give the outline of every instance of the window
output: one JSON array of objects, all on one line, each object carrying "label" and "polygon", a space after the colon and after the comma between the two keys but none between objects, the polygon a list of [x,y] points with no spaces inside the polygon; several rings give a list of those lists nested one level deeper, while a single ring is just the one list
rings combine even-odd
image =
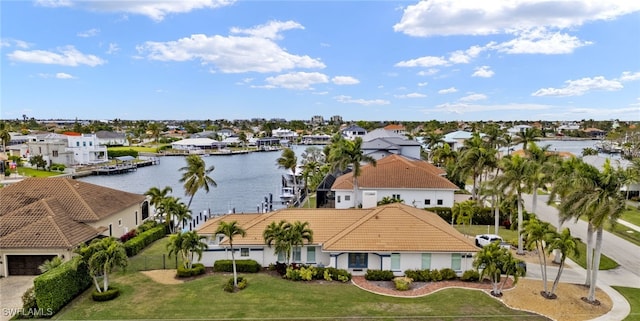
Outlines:
[{"label": "window", "polygon": [[350,201],[350,195],[345,195],[345,199],[344,197],[345,201]]},{"label": "window", "polygon": [[340,203],[341,201],[341,197],[339,194],[337,197],[337,202]]},{"label": "window", "polygon": [[222,243],[223,239],[224,241],[224,236],[219,236],[218,239],[218,244]]},{"label": "window", "polygon": [[248,257],[249,255],[249,248],[241,248],[240,251],[240,256],[243,257]]},{"label": "window", "polygon": [[348,258],[348,268],[367,268],[368,264],[368,257],[367,253],[349,253]]},{"label": "window", "polygon": [[135,216],[134,214],[135,218],[135,224],[137,227],[138,223],[138,211],[135,211]]},{"label": "window", "polygon": [[292,253],[292,258],[293,262],[301,262],[301,248],[299,247],[294,247]]},{"label": "window", "polygon": [[429,199],[425,199],[424,202],[425,205],[430,205],[431,204],[431,200]]},{"label": "window", "polygon": [[93,146],[92,142],[89,142],[89,146]]},{"label": "window", "polygon": [[461,254],[459,253],[452,253],[451,258],[451,268],[456,271],[461,271]]},{"label": "window", "polygon": [[400,194],[392,194],[392,198],[396,200],[400,200],[401,198]]},{"label": "window", "polygon": [[142,220],[144,220],[148,218],[149,216],[149,204],[146,200],[142,205]]},{"label": "window", "polygon": [[314,247],[308,247],[307,250],[307,263],[315,263],[316,261],[316,248]]},{"label": "window", "polygon": [[122,226],[122,219],[118,219],[118,226]]},{"label": "window", "polygon": [[83,147],[86,147],[86,142],[83,142]]},{"label": "window", "polygon": [[442,199],[438,199],[437,201],[437,205],[443,205],[443,200]]},{"label": "window", "polygon": [[80,143],[78,142],[76,142],[76,147],[79,147],[80,145]]},{"label": "window", "polygon": [[277,262],[284,262],[285,260],[285,256],[283,252],[279,252],[277,256]]},{"label": "window", "polygon": [[59,155],[57,150],[53,150],[52,152],[52,156],[54,157],[58,157]]},{"label": "window", "polygon": [[109,224],[109,236],[113,236],[112,231],[112,224]]},{"label": "window", "polygon": [[401,269],[400,266],[400,254],[398,253],[392,253],[391,256],[391,270],[395,271],[399,271]]},{"label": "window", "polygon": [[421,268],[424,269],[430,269],[431,267],[431,253],[423,253],[422,256]]}]

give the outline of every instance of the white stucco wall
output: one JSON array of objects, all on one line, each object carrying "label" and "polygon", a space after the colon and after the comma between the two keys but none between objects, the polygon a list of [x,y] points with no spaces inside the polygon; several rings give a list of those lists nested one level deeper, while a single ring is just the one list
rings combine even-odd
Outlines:
[{"label": "white stucco wall", "polygon": [[[119,212],[95,222],[87,223],[96,228],[103,227],[108,229],[101,234],[106,236],[112,236],[118,238],[129,231],[135,228],[139,225],[143,223],[142,218],[142,203],[140,203],[129,207]],[[111,235],[109,233],[109,225],[111,225]],[[136,222],[136,216],[137,218],[137,225]]]},{"label": "white stucco wall", "polygon": [[[416,189],[376,189],[377,201],[381,200],[385,197],[391,197],[395,194],[400,195],[400,199],[404,200],[405,204],[419,208],[430,207],[452,207],[454,203],[454,190]],[[335,190],[335,208],[342,209],[355,207],[353,194],[353,190]],[[359,189],[360,196],[359,199],[362,204],[363,198],[362,191],[375,191],[371,189]],[[430,200],[431,204],[427,205],[424,200]],[[438,204],[438,200],[442,200],[442,204]],[[348,196],[349,200],[345,200]]]}]

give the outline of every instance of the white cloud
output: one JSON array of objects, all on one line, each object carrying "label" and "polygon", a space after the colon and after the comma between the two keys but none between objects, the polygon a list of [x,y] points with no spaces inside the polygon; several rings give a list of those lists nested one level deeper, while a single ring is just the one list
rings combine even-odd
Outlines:
[{"label": "white cloud", "polygon": [[640,79],[640,72],[636,72],[634,73],[627,71],[624,71],[619,79],[619,81],[624,81],[622,82],[628,81],[632,81]]},{"label": "white cloud", "polygon": [[419,71],[417,74],[417,75],[422,76],[429,76],[434,75],[439,72],[439,70],[434,68],[429,68],[431,69]]},{"label": "white cloud", "polygon": [[74,79],[75,77],[69,74],[60,72],[61,73],[56,73],[55,77],[58,79]]},{"label": "white cloud", "polygon": [[466,50],[458,50],[451,53],[448,59],[451,62],[455,64],[463,64],[470,63],[472,59],[477,57],[482,51],[486,50],[487,47],[482,47],[477,45],[473,46]]},{"label": "white cloud", "polygon": [[408,93],[410,94],[402,95],[396,95],[393,97],[401,99],[412,98],[423,98],[427,97],[427,95],[420,93]]},{"label": "white cloud", "polygon": [[321,73],[315,72],[310,73],[304,72],[295,72],[266,78],[265,80],[268,84],[265,88],[282,88],[300,90],[304,90],[313,89],[311,86],[315,84],[322,83],[328,83],[329,79],[327,75]]},{"label": "white cloud", "polygon": [[336,76],[331,79],[331,80],[334,84],[339,85],[352,85],[360,83],[361,82],[357,79],[353,77],[347,76]]},{"label": "white cloud", "polygon": [[248,35],[253,37],[269,39],[277,40],[282,39],[280,32],[295,29],[304,29],[304,27],[298,23],[293,21],[288,21],[284,22],[278,21],[270,21],[264,25],[259,25],[255,27],[248,29],[243,29],[236,27],[231,28],[230,32],[234,34],[243,34]]},{"label": "white cloud", "polygon": [[93,67],[107,63],[106,61],[94,55],[84,54],[79,51],[73,46],[65,46],[67,47],[57,48],[59,53],[42,50],[34,50],[30,51],[18,50],[12,52],[7,55],[10,59],[14,61],[30,63],[51,64],[67,66],[72,66],[87,65]]},{"label": "white cloud", "polygon": [[79,0],[75,1],[67,0],[38,0],[37,3],[42,6],[52,7],[73,6],[91,11],[110,12],[119,12],[129,14],[136,14],[146,16],[157,22],[162,21],[168,14],[187,13],[194,10],[207,8],[212,9],[223,7],[233,4],[235,0],[198,0],[178,1],[156,0],[134,1],[105,0],[97,1],[91,1]]},{"label": "white cloud", "polygon": [[365,106],[376,105],[387,105],[391,103],[387,100],[379,99],[368,100],[362,99],[355,99],[350,96],[343,95],[334,97],[335,100],[342,103],[349,104],[357,104]]},{"label": "white cloud", "polygon": [[614,91],[622,89],[623,85],[617,80],[608,80],[601,76],[596,76],[598,77],[590,78],[586,77],[578,80],[569,80],[565,81],[565,87],[561,88],[542,88],[533,93],[532,96],[579,96],[591,91],[595,90]]},{"label": "white cloud", "polygon": [[447,94],[454,93],[458,91],[455,87],[449,87],[451,88],[443,89],[439,90],[438,93],[441,94]]},{"label": "white cloud", "polygon": [[442,57],[428,56],[418,58],[399,62],[394,65],[397,67],[428,67],[441,66],[445,66],[449,64],[447,60]]},{"label": "white cloud", "polygon": [[571,36],[565,33],[555,32],[550,32],[543,28],[533,29],[515,33],[517,37],[515,39],[492,46],[492,48],[500,52],[504,52],[510,54],[567,54],[572,53],[577,48],[593,44],[589,41],[583,41],[574,36]]},{"label": "white cloud", "polygon": [[556,0],[535,2],[531,1],[490,1],[430,0],[407,6],[400,21],[394,26],[394,30],[411,36],[424,37],[443,35],[484,35],[506,33],[516,30],[524,30],[542,27],[562,29],[580,26],[587,22],[601,20],[609,20],[619,16],[640,10],[640,2],[625,0],[596,1],[590,0],[576,0],[572,1]]},{"label": "white cloud", "polygon": [[93,28],[85,31],[79,32],[77,34],[78,37],[85,37],[83,38],[93,37],[98,35],[100,31],[100,29]]},{"label": "white cloud", "polygon": [[472,93],[459,99],[459,101],[464,102],[474,101],[483,100],[487,99],[487,96],[483,94]]},{"label": "white cloud", "polygon": [[118,45],[115,43],[110,43],[109,46],[108,50],[105,52],[108,54],[113,54],[117,53],[120,49]]},{"label": "white cloud", "polygon": [[23,49],[27,49],[32,46],[31,45],[31,44],[25,41],[12,39],[1,39],[0,42],[0,47],[10,47],[14,46]]},{"label": "white cloud", "polygon": [[423,87],[428,85],[428,82],[421,82],[417,84],[419,87]]},{"label": "white cloud", "polygon": [[489,66],[483,66],[479,67],[476,67],[474,72],[472,75],[472,77],[476,77],[489,78],[493,76],[494,75],[494,71],[491,70]]},{"label": "white cloud", "polygon": [[139,54],[146,54],[147,59],[163,61],[179,61],[200,60],[204,65],[212,64],[224,73],[261,72],[259,73],[276,72],[297,68],[325,68],[321,60],[309,57],[290,54],[271,39],[255,37],[242,37],[232,36],[226,37],[217,35],[211,36],[196,34],[189,37],[167,42],[153,42],[149,41],[137,47]]}]

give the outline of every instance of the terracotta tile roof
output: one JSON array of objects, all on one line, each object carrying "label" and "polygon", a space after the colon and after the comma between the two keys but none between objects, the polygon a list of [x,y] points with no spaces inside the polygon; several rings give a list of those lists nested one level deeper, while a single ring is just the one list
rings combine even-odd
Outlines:
[{"label": "terracotta tile roof", "polygon": [[[262,234],[268,224],[284,220],[290,222],[300,221],[309,223],[309,227],[313,232],[313,244],[323,245],[323,250],[330,251],[403,251],[456,252],[477,252],[475,245],[434,213],[415,208],[402,204],[391,204],[371,209],[306,209],[298,208],[286,209],[264,214],[256,214],[253,219],[240,224],[247,232],[246,237],[234,239],[234,245],[264,245]],[[217,222],[238,220],[241,215],[224,215],[210,223],[217,225]],[[199,228],[198,233],[203,234],[207,226]]]},{"label": "terracotta tile roof", "polygon": [[[447,189],[458,190],[457,186],[442,176],[444,171],[427,162],[419,160],[411,160],[396,154],[378,160],[376,166],[366,165],[361,168],[361,174],[358,178],[358,183],[360,188],[401,188],[424,189]],[[353,173],[348,173],[337,178],[332,187],[332,190],[353,190]]]},{"label": "terracotta tile roof", "polygon": [[390,124],[386,126],[383,128],[386,130],[405,130],[405,127],[403,125],[399,124]]},{"label": "terracotta tile roof", "polygon": [[198,228],[198,234],[213,234],[217,230],[218,226],[221,221],[231,222],[235,220],[241,226],[243,226],[252,220],[256,218],[262,214],[230,214],[216,217],[209,219]]},{"label": "terracotta tile roof", "polygon": [[94,222],[119,212],[128,207],[141,203],[145,200],[145,196],[121,191],[66,178],[29,178],[22,181],[0,189],[0,244],[0,248],[71,248],[98,235],[102,232],[86,223]]}]

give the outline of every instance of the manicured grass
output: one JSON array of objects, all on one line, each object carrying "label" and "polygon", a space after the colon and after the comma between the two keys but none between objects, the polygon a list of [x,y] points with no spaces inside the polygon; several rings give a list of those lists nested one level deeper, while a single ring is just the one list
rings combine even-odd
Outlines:
[{"label": "manicured grass", "polygon": [[207,319],[245,320],[282,319],[294,320],[359,319],[372,318],[379,320],[414,319],[456,320],[486,319],[491,320],[548,320],[544,317],[510,309],[488,295],[479,291],[456,289],[446,289],[421,298],[401,298],[382,296],[363,291],[350,283],[328,282],[316,282],[310,283],[289,281],[263,273],[241,275],[249,280],[248,288],[236,293],[223,292],[223,284],[230,278],[230,274],[212,274],[177,285],[165,285],[157,283],[139,272],[112,276],[113,285],[121,289],[121,295],[113,301],[96,303],[91,300],[89,290],[75,300],[53,318],[62,320],[143,319],[151,320],[156,319],[192,320]]},{"label": "manicured grass", "polygon": [[[462,233],[473,236],[487,233],[487,225],[476,225],[468,226],[456,225],[455,228]],[[580,242],[578,247],[581,254],[579,257],[574,256],[569,256],[570,259],[582,267],[586,269],[586,245],[584,242]],[[517,243],[517,231],[505,229],[504,227],[500,227],[498,235],[499,235],[505,240],[509,242],[514,241]],[[600,270],[607,270],[615,268],[619,266],[619,264],[610,258],[603,254],[600,261]],[[494,234],[494,226],[490,224],[488,233]]]},{"label": "manicured grass", "polygon": [[315,195],[314,193],[314,195],[310,195],[306,200],[302,207],[305,208],[315,208],[317,199]]},{"label": "manicured grass", "polygon": [[638,226],[640,226],[640,210],[636,207],[634,207],[628,206],[626,211],[622,213],[620,219]]},{"label": "manicured grass", "polygon": [[168,256],[167,246],[169,238],[167,236],[154,242],[137,255],[130,258],[126,270],[130,272],[151,270],[154,269],[175,269],[178,264],[182,264],[182,260],[178,254],[176,259],[176,255]]},{"label": "manicured grass", "polygon": [[618,223],[614,226],[607,226],[606,230],[636,245],[640,246],[640,231],[635,230]]},{"label": "manicured grass", "polygon": [[48,171],[32,169],[31,168],[19,167],[18,169],[18,173],[23,176],[28,177],[48,177],[55,176],[63,174],[64,173],[53,171]]},{"label": "manicured grass", "polygon": [[624,296],[630,304],[631,308],[630,314],[623,321],[629,321],[640,320],[640,288],[634,288],[614,286],[613,288]]}]

